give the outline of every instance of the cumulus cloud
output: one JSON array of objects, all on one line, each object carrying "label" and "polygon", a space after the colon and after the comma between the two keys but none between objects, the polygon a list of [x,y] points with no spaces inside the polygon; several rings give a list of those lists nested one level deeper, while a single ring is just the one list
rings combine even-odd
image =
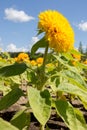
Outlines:
[{"label": "cumulus cloud", "polygon": [[6,8],[5,11],[5,19],[10,20],[14,22],[27,22],[31,20],[34,20],[34,17],[30,16],[23,11],[21,9],[20,11],[12,8]]},{"label": "cumulus cloud", "polygon": [[40,39],[37,37],[32,37],[30,44],[25,47],[21,47],[19,48],[15,45],[17,44],[12,43],[8,44],[5,51],[10,52],[23,52],[30,51],[30,50],[34,43],[35,43]]},{"label": "cumulus cloud", "polygon": [[[32,37],[31,40],[27,46],[18,48],[16,45],[17,44],[11,43],[6,46],[6,50],[5,48],[4,51],[9,52],[28,52],[29,51],[30,52],[33,45],[38,41],[39,41],[39,38],[37,37]],[[42,52],[43,54],[44,50],[45,49],[41,48],[36,51],[38,52]]]},{"label": "cumulus cloud", "polygon": [[78,24],[79,29],[83,31],[87,31],[87,22],[82,21],[82,22]]},{"label": "cumulus cloud", "polygon": [[37,42],[38,40],[39,42],[39,38],[37,37],[32,37],[32,42],[33,44]]},{"label": "cumulus cloud", "polygon": [[9,44],[6,48],[6,51],[9,52],[24,52],[28,51],[28,50],[27,46],[25,49],[25,47],[17,48],[18,47],[14,44],[13,43]]}]

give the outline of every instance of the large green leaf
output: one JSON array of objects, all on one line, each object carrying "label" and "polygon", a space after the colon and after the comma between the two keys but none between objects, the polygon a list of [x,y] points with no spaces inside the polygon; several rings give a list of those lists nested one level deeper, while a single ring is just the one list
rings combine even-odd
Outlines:
[{"label": "large green leaf", "polygon": [[22,90],[18,88],[15,88],[6,95],[0,99],[0,110],[6,109],[16,102],[22,95],[23,97],[23,93]]},{"label": "large green leaf", "polygon": [[15,127],[8,122],[4,120],[1,118],[0,119],[0,130],[17,130],[19,129]]},{"label": "large green leaf", "polygon": [[77,127],[76,118],[73,107],[71,106],[72,105],[67,102],[68,101],[59,100],[57,101],[55,101],[55,105],[58,115],[63,119],[65,123],[70,129],[71,130],[80,130],[76,128],[79,128]]},{"label": "large green leaf", "polygon": [[43,125],[45,125],[48,120],[50,116],[51,111],[51,107],[50,94],[48,90],[40,91],[36,90],[38,89],[32,88],[28,88],[28,96],[29,102],[35,116],[39,122]]},{"label": "large green leaf", "polygon": [[78,109],[75,108],[74,111],[75,111],[76,119],[78,127],[78,130],[87,130],[87,125],[82,112]]},{"label": "large green leaf", "polygon": [[30,83],[35,84],[37,81],[37,79],[35,71],[29,71],[31,72],[27,71],[27,78]]},{"label": "large green leaf", "polygon": [[12,76],[19,75],[23,73],[27,68],[26,64],[24,63],[16,63],[11,65],[5,66],[0,68],[0,76],[7,76],[5,77]]},{"label": "large green leaf", "polygon": [[28,113],[27,114],[25,110],[21,110],[17,112],[13,117],[10,122],[11,122],[11,124],[17,127],[18,128],[20,129],[18,130],[22,130],[25,126],[29,126],[30,120],[30,115]]},{"label": "large green leaf", "polygon": [[68,60],[73,60],[73,58],[71,54],[69,53],[71,52],[66,52],[68,53],[62,53],[63,56]]},{"label": "large green leaf", "polygon": [[38,49],[41,48],[45,48],[48,44],[48,40],[47,42],[44,36],[43,38],[38,41],[32,46],[31,51],[31,57],[33,57],[33,56]]},{"label": "large green leaf", "polygon": [[68,93],[73,94],[77,96],[81,97],[81,100],[84,100],[82,101],[87,102],[87,89],[85,89],[85,90],[78,87],[72,84],[68,83],[62,83],[58,86],[57,91],[62,91]]},{"label": "large green leaf", "polygon": [[85,87],[87,87],[87,85],[84,80],[83,78],[79,73],[68,70],[64,70],[63,72],[65,75],[66,76],[70,78],[71,80],[74,79],[75,81],[76,82],[84,86]]},{"label": "large green leaf", "polygon": [[74,72],[78,72],[77,68],[73,66],[68,65],[68,62],[67,61],[62,59],[61,56],[62,55],[57,55],[53,54],[54,58],[55,58],[63,65],[68,69],[73,71]]}]

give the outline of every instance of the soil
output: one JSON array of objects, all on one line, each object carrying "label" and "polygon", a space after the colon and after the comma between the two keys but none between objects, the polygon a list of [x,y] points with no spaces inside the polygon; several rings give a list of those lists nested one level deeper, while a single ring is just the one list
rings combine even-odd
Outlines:
[{"label": "soil", "polygon": [[[25,97],[21,97],[18,101],[19,102],[17,102],[9,108],[5,110],[1,111],[0,112],[0,117],[9,122],[15,113],[21,109],[22,105],[27,103],[27,99]],[[47,123],[47,125],[50,129],[51,130],[69,130],[61,118],[57,116],[57,115],[54,108],[52,110],[51,116]],[[34,116],[32,112],[31,113],[31,121],[30,125],[29,130],[40,130],[40,125],[36,118]],[[74,100],[71,102],[74,107],[78,108],[82,111],[86,121],[87,123],[87,112],[84,108],[82,104],[77,100]],[[0,94],[0,99],[3,95]]]}]

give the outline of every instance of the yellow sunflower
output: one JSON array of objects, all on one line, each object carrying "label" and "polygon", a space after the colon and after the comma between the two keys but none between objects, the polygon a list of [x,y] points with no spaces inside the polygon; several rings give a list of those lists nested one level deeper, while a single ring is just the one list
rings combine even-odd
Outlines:
[{"label": "yellow sunflower", "polygon": [[87,58],[83,63],[87,65]]},{"label": "yellow sunflower", "polygon": [[32,66],[36,66],[37,64],[35,60],[31,60],[30,62]]},{"label": "yellow sunflower", "polygon": [[42,64],[43,63],[43,59],[44,58],[40,57],[36,59],[37,64]]},{"label": "yellow sunflower", "polygon": [[60,52],[66,52],[71,49],[73,48],[74,44],[74,32],[70,24],[66,18],[60,13],[54,10],[46,10],[48,11],[41,12],[38,17],[39,17],[38,28],[41,32],[45,32],[46,41],[47,39],[49,42],[49,47],[54,49],[55,51]]},{"label": "yellow sunflower", "polygon": [[79,54],[72,54],[73,58],[74,58],[79,61],[81,60],[81,55]]},{"label": "yellow sunflower", "polygon": [[29,60],[29,58],[28,54],[22,52],[21,54],[20,52],[17,58],[15,58],[17,62],[21,62],[24,61]]}]

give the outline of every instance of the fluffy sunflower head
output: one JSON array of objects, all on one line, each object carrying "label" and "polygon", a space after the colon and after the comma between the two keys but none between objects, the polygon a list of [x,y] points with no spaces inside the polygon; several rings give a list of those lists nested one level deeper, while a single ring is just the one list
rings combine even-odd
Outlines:
[{"label": "fluffy sunflower head", "polygon": [[40,57],[36,59],[37,64],[42,64],[43,63],[43,59],[44,58]]},{"label": "fluffy sunflower head", "polygon": [[87,58],[83,63],[87,65]]},{"label": "fluffy sunflower head", "polygon": [[55,51],[60,52],[66,52],[71,49],[73,48],[74,44],[74,32],[70,24],[66,18],[60,13],[54,10],[46,10],[48,11],[41,12],[38,17],[39,17],[38,28],[41,32],[45,32],[45,35],[46,39],[49,43],[49,47],[54,49]]},{"label": "fluffy sunflower head", "polygon": [[29,58],[28,54],[24,53],[19,53],[19,54],[16,60],[17,62],[21,62],[24,61],[29,60]]}]

